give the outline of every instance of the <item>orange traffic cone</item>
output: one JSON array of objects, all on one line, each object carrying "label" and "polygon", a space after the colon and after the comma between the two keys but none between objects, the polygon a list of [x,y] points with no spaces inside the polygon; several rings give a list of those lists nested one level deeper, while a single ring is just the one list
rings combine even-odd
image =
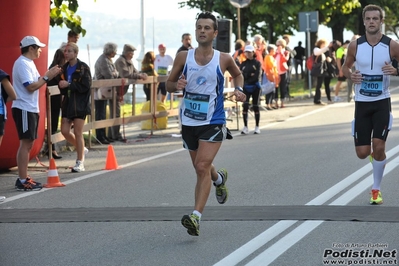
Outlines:
[{"label": "orange traffic cone", "polygon": [[56,166],[55,161],[52,157],[50,160],[50,166],[48,170],[48,175],[47,184],[44,185],[44,187],[48,188],[57,187],[61,187],[66,185],[62,183],[61,183],[59,178],[58,173]]},{"label": "orange traffic cone", "polygon": [[114,151],[114,150],[112,145],[108,145],[108,151],[106,160],[106,164],[104,170],[113,170],[120,169],[120,167],[118,165]]}]

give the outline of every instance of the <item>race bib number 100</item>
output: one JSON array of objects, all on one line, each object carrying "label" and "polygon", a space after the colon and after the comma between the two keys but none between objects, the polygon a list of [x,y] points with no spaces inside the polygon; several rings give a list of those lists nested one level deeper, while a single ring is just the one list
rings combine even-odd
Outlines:
[{"label": "race bib number 100", "polygon": [[207,118],[209,103],[210,96],[208,95],[192,93],[186,92],[184,99],[185,106],[184,115],[192,119],[199,120],[203,121],[207,119]]},{"label": "race bib number 100", "polygon": [[365,96],[374,97],[381,95],[383,90],[383,75],[369,75],[363,74],[363,80],[361,84],[361,88],[359,92],[361,94]]}]

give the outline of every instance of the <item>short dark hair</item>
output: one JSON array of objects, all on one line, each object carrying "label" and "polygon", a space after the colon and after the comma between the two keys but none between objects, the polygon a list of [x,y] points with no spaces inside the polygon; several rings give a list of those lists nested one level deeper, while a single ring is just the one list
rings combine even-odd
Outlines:
[{"label": "short dark hair", "polygon": [[198,14],[196,22],[200,19],[211,19],[213,22],[214,26],[214,30],[218,30],[218,22],[216,18],[211,12],[207,11],[204,11],[206,12],[203,12],[199,14]]},{"label": "short dark hair", "polygon": [[68,32],[68,36],[69,38],[78,36],[80,34],[75,32],[71,30]]},{"label": "short dark hair", "polygon": [[183,41],[186,36],[191,36],[191,34],[189,33],[185,33],[183,34],[182,35],[182,39]]},{"label": "short dark hair", "polygon": [[383,17],[383,10],[380,6],[376,5],[368,4],[370,5],[365,6],[363,10],[362,15],[363,21],[365,17],[365,13],[369,11],[379,11],[380,15],[380,18],[382,21]]},{"label": "short dark hair", "polygon": [[40,46],[33,44],[22,48],[21,49],[21,54],[24,54],[28,52],[29,51],[29,47],[33,47],[31,48],[36,49]]}]

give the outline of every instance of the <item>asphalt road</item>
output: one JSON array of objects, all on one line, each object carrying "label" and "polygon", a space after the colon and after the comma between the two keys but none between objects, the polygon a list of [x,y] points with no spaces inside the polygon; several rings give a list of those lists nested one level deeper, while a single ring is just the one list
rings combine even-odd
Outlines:
[{"label": "asphalt road", "polygon": [[[399,134],[396,129],[399,115],[399,82],[394,79],[392,93],[394,128],[389,134],[386,148],[388,160],[382,185],[384,204],[380,206],[369,206],[369,192],[372,182],[372,169],[368,159],[360,160],[355,155],[350,125],[353,116],[354,104],[345,102],[315,107],[310,99],[291,101],[283,110],[262,111],[261,135],[241,135],[234,130],[234,139],[224,143],[215,161],[216,167],[225,167],[229,172],[229,200],[224,206],[216,202],[213,187],[201,224],[199,237],[190,237],[180,223],[181,216],[192,211],[195,177],[187,151],[183,150],[180,138],[171,136],[179,132],[175,121],[169,121],[169,129],[151,134],[140,130],[139,125],[133,124],[126,127],[127,143],[115,143],[113,146],[120,170],[104,171],[108,146],[93,146],[86,158],[86,171],[82,173],[71,173],[65,167],[72,165],[75,157],[74,152],[63,152],[64,159],[56,161],[60,178],[66,186],[61,188],[45,189],[38,192],[16,192],[12,189],[16,176],[15,170],[0,175],[0,194],[7,196],[7,200],[0,204],[0,265],[50,265],[204,265],[332,265],[331,259],[343,260],[339,265],[378,265],[384,261],[388,265],[397,265],[399,206],[398,190]],[[47,173],[32,162],[32,177],[46,184]],[[227,125],[233,129],[236,125],[234,120]],[[48,163],[44,158],[40,158],[42,165]],[[250,117],[252,131],[254,118]]]}]

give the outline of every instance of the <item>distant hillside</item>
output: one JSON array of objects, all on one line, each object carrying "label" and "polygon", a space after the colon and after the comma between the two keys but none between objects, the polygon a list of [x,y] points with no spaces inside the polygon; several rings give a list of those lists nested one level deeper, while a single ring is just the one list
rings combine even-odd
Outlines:
[{"label": "distant hillside", "polygon": [[[121,49],[125,43],[129,43],[135,46],[140,46],[140,18],[124,19],[120,19],[115,16],[109,16],[104,14],[81,12],[80,15],[82,18],[82,25],[87,31],[85,37],[81,37],[79,41],[79,46],[87,46],[88,43],[92,49],[102,48],[105,43],[110,42],[115,42]],[[175,18],[168,20],[157,20],[149,17],[145,22],[145,42],[147,48],[155,47],[156,51],[158,44],[163,43],[168,47],[179,47],[181,44],[181,35],[186,32],[191,33],[194,37],[195,25],[195,19],[191,23],[181,19]],[[61,44],[67,40],[67,33],[70,29],[57,27],[54,28],[50,27],[50,38],[49,49],[57,49]]]}]

